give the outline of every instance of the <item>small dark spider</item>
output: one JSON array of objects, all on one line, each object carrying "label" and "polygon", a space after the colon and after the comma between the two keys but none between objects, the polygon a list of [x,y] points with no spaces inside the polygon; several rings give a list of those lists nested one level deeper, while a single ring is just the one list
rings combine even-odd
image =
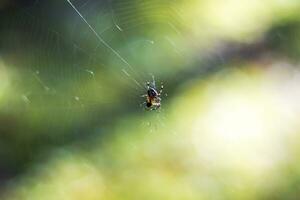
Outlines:
[{"label": "small dark spider", "polygon": [[158,92],[155,85],[155,81],[153,76],[153,83],[147,82],[146,86],[147,92],[148,93],[144,95],[141,97],[146,97],[146,103],[145,101],[146,107],[147,109],[152,110],[156,110],[160,108],[161,104],[161,96],[163,89],[163,84],[161,84],[161,87],[159,91]]}]

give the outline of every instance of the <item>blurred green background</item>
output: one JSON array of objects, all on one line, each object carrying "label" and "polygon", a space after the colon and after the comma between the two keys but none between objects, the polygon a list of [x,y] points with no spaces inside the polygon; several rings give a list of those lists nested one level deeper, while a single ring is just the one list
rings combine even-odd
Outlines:
[{"label": "blurred green background", "polygon": [[[77,199],[96,200],[128,199],[132,200],[181,199],[201,200],[246,199],[300,199],[300,120],[300,72],[299,68],[300,44],[300,0],[226,0],[75,0],[71,1],[100,36],[131,65],[126,64],[99,40],[66,0],[0,0],[0,200],[73,200]],[[157,111],[144,110],[142,96],[147,90],[139,86],[152,79],[154,75],[158,88],[162,81],[164,85],[161,110]]]}]

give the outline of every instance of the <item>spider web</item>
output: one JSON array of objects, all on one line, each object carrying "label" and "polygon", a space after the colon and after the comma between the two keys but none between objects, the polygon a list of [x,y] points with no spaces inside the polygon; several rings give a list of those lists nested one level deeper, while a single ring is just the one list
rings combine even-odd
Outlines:
[{"label": "spider web", "polygon": [[[172,2],[166,1],[126,1],[67,0],[63,1],[34,1],[26,5],[4,14],[3,25],[3,34],[8,36],[2,42],[5,50],[3,56],[4,64],[19,72],[13,75],[15,92],[11,96],[6,107],[8,113],[23,111],[19,113],[32,124],[38,128],[44,129],[49,126],[56,143],[57,136],[63,132],[79,133],[89,132],[88,128],[108,123],[111,117],[119,113],[133,112],[142,110],[139,104],[144,101],[140,96],[145,93],[144,82],[151,81],[153,73],[158,81],[168,77],[175,77],[170,72],[170,68],[178,67],[185,59],[182,52],[172,38],[181,36],[176,26],[179,18],[173,8]],[[163,13],[156,10],[166,10]]]}]

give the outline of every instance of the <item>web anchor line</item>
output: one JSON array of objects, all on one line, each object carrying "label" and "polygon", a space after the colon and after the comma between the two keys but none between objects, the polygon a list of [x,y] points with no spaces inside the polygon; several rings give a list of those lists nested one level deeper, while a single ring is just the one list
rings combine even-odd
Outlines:
[{"label": "web anchor line", "polygon": [[[115,50],[103,39],[89,23],[79,11],[75,6],[70,0],[66,0],[75,11],[85,23],[94,34],[101,43],[112,52],[113,52],[115,56],[116,56],[125,64],[130,68],[130,70],[134,71],[133,67]],[[137,85],[143,89],[145,88],[135,79],[131,76],[130,76]],[[124,72],[123,69],[122,71]]]}]

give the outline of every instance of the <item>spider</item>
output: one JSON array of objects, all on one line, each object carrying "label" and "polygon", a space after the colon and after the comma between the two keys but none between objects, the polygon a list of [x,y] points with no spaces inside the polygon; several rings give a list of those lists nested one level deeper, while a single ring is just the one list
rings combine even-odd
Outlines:
[{"label": "spider", "polygon": [[161,86],[159,91],[157,91],[157,89],[155,85],[155,81],[153,76],[153,80],[151,84],[149,81],[146,84],[147,94],[143,95],[142,96],[142,97],[146,97],[146,102],[143,102],[146,104],[146,108],[150,110],[156,110],[160,108],[161,104],[161,96],[163,89],[163,85],[161,82]]}]

